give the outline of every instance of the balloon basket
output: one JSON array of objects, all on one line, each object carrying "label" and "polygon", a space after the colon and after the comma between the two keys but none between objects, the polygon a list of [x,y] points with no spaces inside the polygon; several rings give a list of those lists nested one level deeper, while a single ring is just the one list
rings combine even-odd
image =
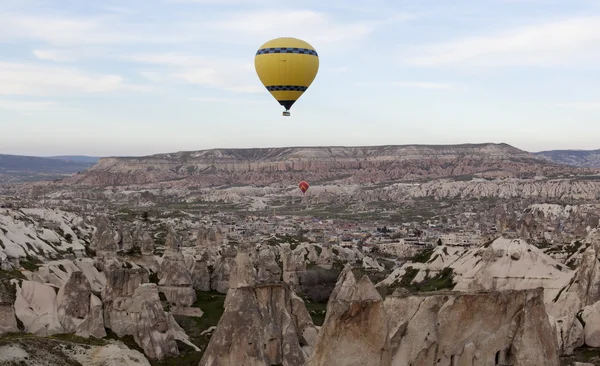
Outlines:
[{"label": "balloon basket", "polygon": [[281,113],[283,114],[281,115],[286,116],[290,116],[290,112],[289,111],[285,111]]}]

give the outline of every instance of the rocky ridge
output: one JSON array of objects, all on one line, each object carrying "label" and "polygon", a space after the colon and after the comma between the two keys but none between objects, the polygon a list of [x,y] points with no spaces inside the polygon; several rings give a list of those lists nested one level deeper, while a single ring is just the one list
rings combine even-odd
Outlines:
[{"label": "rocky ridge", "polygon": [[268,184],[282,181],[281,173],[286,173],[285,183],[295,183],[309,174],[312,181],[352,174],[351,180],[364,183],[425,178],[432,179],[447,176],[483,173],[491,177],[505,177],[528,176],[534,173],[545,175],[574,171],[573,169],[552,163],[545,159],[505,144],[467,144],[463,145],[421,145],[354,147],[313,147],[246,149],[221,149],[163,154],[141,157],[104,158],[84,173],[65,179],[64,184],[78,185],[111,186],[145,184],[187,179],[190,184],[198,185],[243,184]]}]

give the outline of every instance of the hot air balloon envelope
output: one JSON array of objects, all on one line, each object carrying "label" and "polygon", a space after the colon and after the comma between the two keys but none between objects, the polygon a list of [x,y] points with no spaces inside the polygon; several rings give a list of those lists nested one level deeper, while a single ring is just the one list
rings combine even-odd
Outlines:
[{"label": "hot air balloon envelope", "polygon": [[289,116],[289,110],[292,106],[308,88],[316,77],[319,66],[318,54],[312,46],[303,40],[289,37],[283,37],[268,41],[259,48],[255,56],[255,69],[260,80],[273,97],[287,110],[283,114]]},{"label": "hot air balloon envelope", "polygon": [[298,184],[300,185],[298,185],[303,194],[308,190],[309,186],[309,184],[305,181],[303,181]]}]

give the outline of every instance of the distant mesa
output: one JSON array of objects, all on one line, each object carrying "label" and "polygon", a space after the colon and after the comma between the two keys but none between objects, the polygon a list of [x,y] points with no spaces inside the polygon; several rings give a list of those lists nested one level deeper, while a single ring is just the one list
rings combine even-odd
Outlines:
[{"label": "distant mesa", "polygon": [[542,151],[535,154],[547,158],[552,161],[558,163],[577,167],[600,168],[600,149],[596,150],[558,150]]},{"label": "distant mesa", "polygon": [[52,180],[61,178],[75,173],[84,171],[93,166],[100,158],[96,157],[78,156],[35,157],[35,156],[12,155],[0,154],[0,183],[7,182],[16,183],[23,182]]},{"label": "distant mesa", "polygon": [[159,154],[141,157],[112,157],[100,159],[97,164],[84,173],[66,179],[62,182],[69,185],[102,186],[146,184],[177,181],[179,185],[185,185],[188,180],[190,185],[214,186],[233,183],[245,185],[268,185],[273,183],[294,184],[305,179],[315,182],[322,180],[337,180],[345,177],[355,183],[367,183],[427,180],[484,173],[493,178],[532,178],[537,175],[550,176],[559,173],[575,173],[577,169],[557,164],[544,157],[524,151],[504,143],[483,143],[477,144],[443,145],[413,145],[302,147],[239,149],[216,149]]}]

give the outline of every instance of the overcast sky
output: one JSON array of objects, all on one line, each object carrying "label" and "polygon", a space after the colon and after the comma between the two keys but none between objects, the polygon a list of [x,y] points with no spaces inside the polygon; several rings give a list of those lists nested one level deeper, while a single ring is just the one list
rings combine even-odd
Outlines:
[{"label": "overcast sky", "polygon": [[[447,1],[361,0],[294,1],[282,0],[113,0],[97,1],[63,0],[0,0],[0,153],[36,155],[81,154],[98,156],[137,155],[221,147],[254,147],[332,145],[423,144],[505,142],[528,151],[569,148],[600,149],[600,1],[590,0],[460,0]],[[264,88],[254,72],[254,54],[261,44],[280,35],[301,38],[313,45],[320,56],[320,70],[313,84],[292,108],[292,117],[281,117],[282,108]]]}]

